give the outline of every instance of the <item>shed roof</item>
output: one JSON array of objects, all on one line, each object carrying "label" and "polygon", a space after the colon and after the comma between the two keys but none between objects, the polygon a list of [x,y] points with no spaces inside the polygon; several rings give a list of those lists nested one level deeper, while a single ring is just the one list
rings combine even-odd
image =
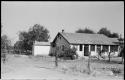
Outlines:
[{"label": "shed roof", "polygon": [[50,42],[41,42],[35,41],[34,45],[39,46],[50,46]]},{"label": "shed roof", "polygon": [[109,38],[106,36],[102,34],[95,34],[81,33],[58,33],[60,34],[71,44],[95,44],[102,45],[100,44],[105,45],[118,45],[114,43],[113,42],[113,41]]}]

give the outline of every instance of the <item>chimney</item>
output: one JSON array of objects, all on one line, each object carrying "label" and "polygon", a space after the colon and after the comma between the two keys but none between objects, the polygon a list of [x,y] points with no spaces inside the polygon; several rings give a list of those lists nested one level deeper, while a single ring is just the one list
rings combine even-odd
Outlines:
[{"label": "chimney", "polygon": [[64,29],[62,29],[62,33],[64,33]]}]

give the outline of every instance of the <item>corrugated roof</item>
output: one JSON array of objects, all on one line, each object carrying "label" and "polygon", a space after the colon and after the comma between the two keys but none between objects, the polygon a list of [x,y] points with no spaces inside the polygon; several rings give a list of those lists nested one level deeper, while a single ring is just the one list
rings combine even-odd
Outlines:
[{"label": "corrugated roof", "polygon": [[35,41],[34,45],[41,46],[50,46],[50,42],[41,42]]},{"label": "corrugated roof", "polygon": [[110,45],[116,45],[116,44],[112,42],[114,41],[111,40],[106,36],[102,34],[94,34],[80,33],[60,33],[69,43],[74,44],[97,44]]}]

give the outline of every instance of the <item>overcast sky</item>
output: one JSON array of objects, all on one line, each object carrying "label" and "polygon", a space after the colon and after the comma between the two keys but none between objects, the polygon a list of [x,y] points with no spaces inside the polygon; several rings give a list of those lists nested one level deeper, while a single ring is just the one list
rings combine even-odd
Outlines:
[{"label": "overcast sky", "polygon": [[124,37],[124,2],[105,2],[83,2],[85,1],[77,2],[41,2],[25,2],[21,1],[20,3],[19,1],[15,2],[14,1],[8,2],[2,1],[1,14],[1,21],[3,28],[3,33],[8,35],[12,42],[13,43],[18,40],[18,35],[19,31],[28,31],[29,28],[35,24],[39,24],[45,26],[50,32],[51,39],[50,40],[51,42],[58,32],[60,32],[63,28],[65,31],[66,32],[74,32],[78,29],[80,28],[84,29],[86,27],[91,29],[95,31],[96,33],[100,28],[105,27],[107,27],[112,32],[116,32],[123,35]]}]

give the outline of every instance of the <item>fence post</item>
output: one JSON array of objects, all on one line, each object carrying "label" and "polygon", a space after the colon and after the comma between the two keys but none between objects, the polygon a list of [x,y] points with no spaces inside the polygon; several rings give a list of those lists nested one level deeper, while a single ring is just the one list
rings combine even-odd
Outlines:
[{"label": "fence post", "polygon": [[99,55],[100,54],[98,50],[98,60],[100,60]]},{"label": "fence post", "polygon": [[110,56],[111,52],[110,51],[108,56],[109,58],[109,63],[110,61]]},{"label": "fence post", "polygon": [[56,47],[55,54],[55,66],[58,67],[58,57],[57,53],[57,49]]},{"label": "fence post", "polygon": [[89,54],[88,65],[88,73],[89,75],[91,71],[90,68],[90,55],[91,55],[89,50]]}]

